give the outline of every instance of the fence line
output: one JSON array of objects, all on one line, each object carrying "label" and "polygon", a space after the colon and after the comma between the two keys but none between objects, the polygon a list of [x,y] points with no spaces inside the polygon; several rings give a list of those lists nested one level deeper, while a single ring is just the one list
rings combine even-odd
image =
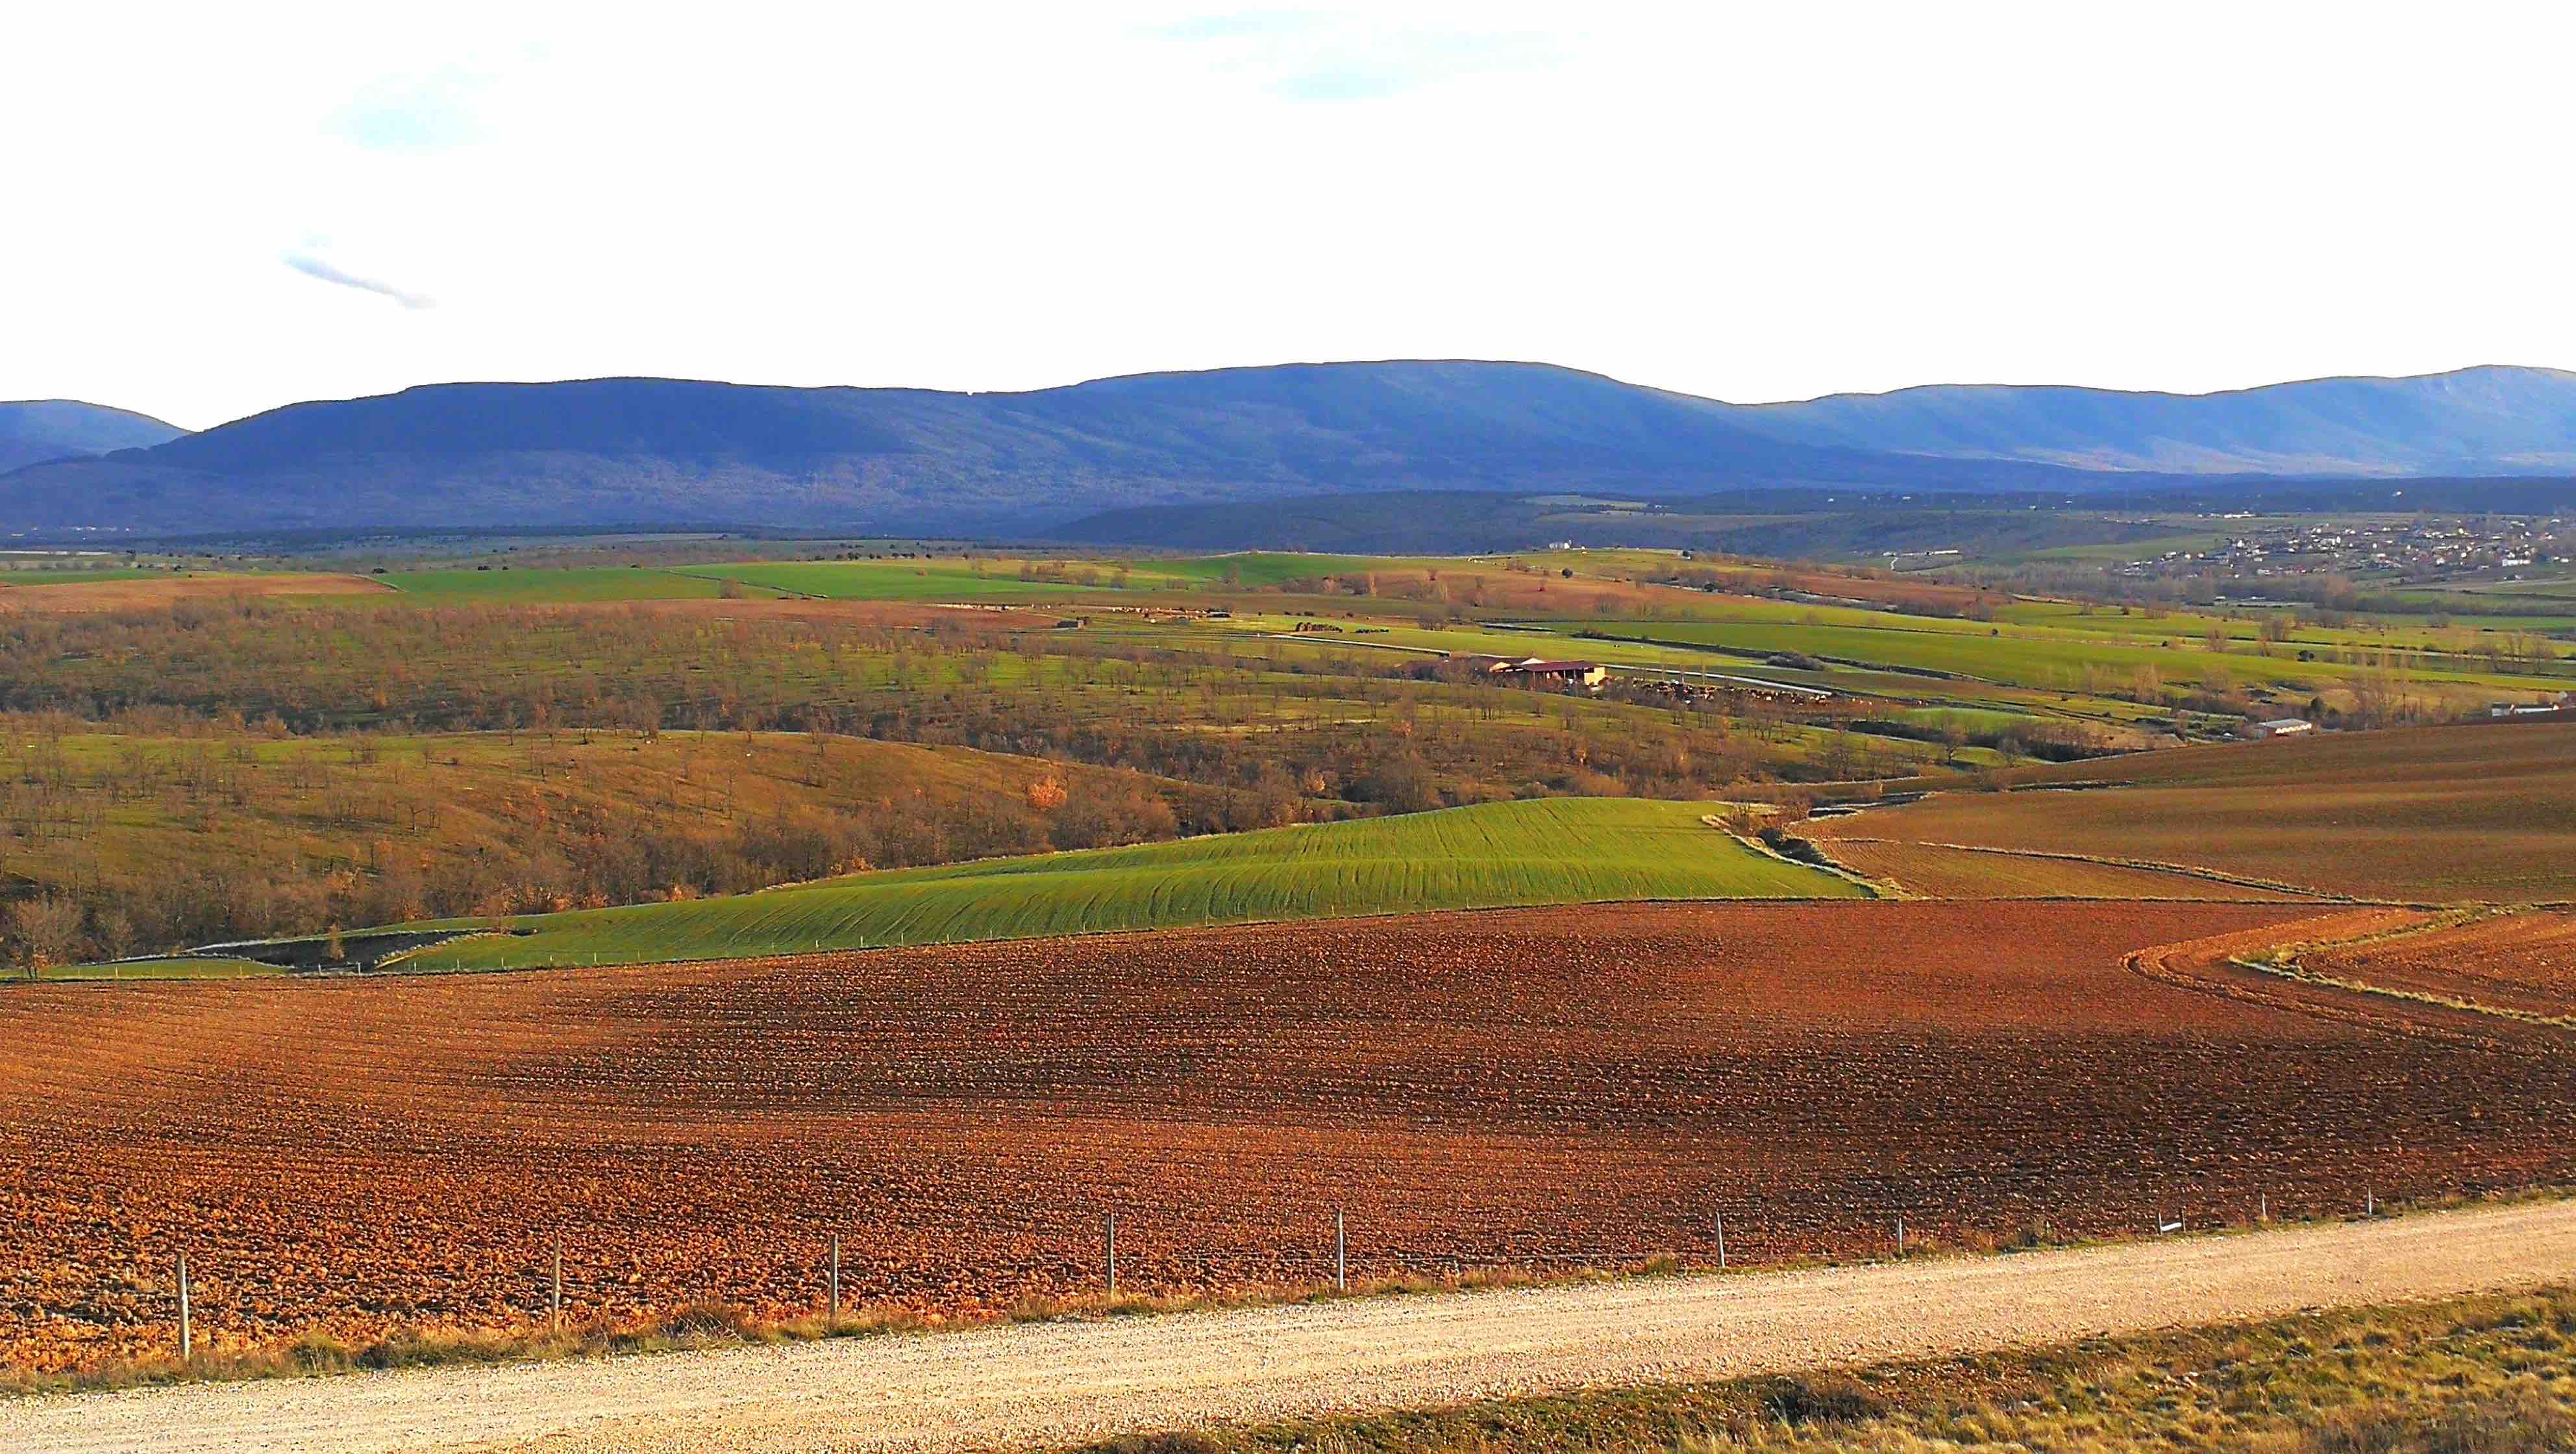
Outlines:
[{"label": "fence line", "polygon": [[[1077,1290],[1089,1281],[1115,1298],[1124,1289],[1217,1291],[1230,1282],[1252,1290],[1266,1285],[1261,1274],[1288,1275],[1299,1285],[1347,1293],[1353,1285],[1352,1221],[1346,1206],[1333,1205],[1327,1242],[1321,1221],[1310,1222],[1311,1240],[1281,1223],[1276,1241],[1207,1251],[1121,1245],[1122,1211],[1102,1212],[1098,1261],[1040,1256],[1002,1270],[1004,1278]],[[1735,1269],[1749,1222],[1740,1204],[1731,1229],[1726,1208],[1711,1209],[1707,1242],[1658,1253],[1633,1245],[1513,1247],[1509,1236],[1480,1251],[1371,1238],[1358,1260],[1363,1277],[1445,1277],[1462,1281],[1490,1273],[1558,1274],[1658,1267]],[[1823,1224],[1792,1209],[1785,1235],[1764,1236],[1758,1208],[1750,1219],[1754,1242],[1783,1262],[1811,1255],[1817,1248],[1866,1249],[1853,1213],[1838,1206]],[[2218,1197],[2209,1198],[2196,1222],[2181,1198],[2168,1218],[2163,1194],[2150,1199],[2143,1224],[2151,1235],[2275,1220],[2268,1187],[2257,1187],[2231,1217]],[[1890,1211],[1894,1255],[1901,1259],[1938,1245],[1942,1233],[1975,1245],[2001,1246],[1958,1217],[1934,1219],[1929,1242],[1920,1212]],[[189,1249],[179,1248],[174,1255],[178,1351],[182,1360],[194,1359],[203,1297]],[[849,1303],[843,1236],[837,1229],[823,1239],[822,1258],[803,1262],[809,1273],[820,1271],[823,1310],[837,1323]],[[543,1245],[543,1307],[548,1328],[562,1330],[567,1310],[565,1233],[557,1231]],[[2375,1218],[2405,1205],[2380,1201],[2373,1183],[2341,1208],[2310,1199],[2303,1215]],[[899,1290],[907,1272],[935,1278],[937,1262],[904,1263],[890,1269],[881,1261],[870,1270],[889,1301],[918,1298]],[[700,1298],[636,1293],[630,1287],[624,1304],[637,1308],[680,1307]],[[2055,1218],[2042,1212],[2026,1223],[2027,1246],[2055,1243]],[[753,1294],[754,1305],[794,1306],[771,1281]],[[2118,1218],[2106,1215],[2084,1220],[2116,1234]],[[637,1245],[629,1238],[624,1249],[630,1260]],[[615,1311],[601,1305],[593,1317]]]}]

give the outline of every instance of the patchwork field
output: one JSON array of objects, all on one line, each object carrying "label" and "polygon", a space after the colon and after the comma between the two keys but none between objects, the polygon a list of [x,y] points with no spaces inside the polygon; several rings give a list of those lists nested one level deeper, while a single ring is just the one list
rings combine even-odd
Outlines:
[{"label": "patchwork field", "polygon": [[2164,1215],[2337,1214],[2359,1200],[2565,1178],[2576,1164],[2559,1109],[2576,1090],[2576,1054],[2560,1044],[2496,1048],[2163,986],[2123,966],[2129,950],[2210,935],[2297,939],[2310,908],[2253,904],[1866,904],[1617,906],[1347,921],[556,974],[21,987],[0,995],[0,1092],[17,1111],[0,1130],[0,1343],[13,1363],[53,1366],[169,1340],[171,1255],[191,1251],[201,1331],[243,1342],[324,1326],[355,1337],[408,1323],[523,1322],[543,1306],[548,1252],[561,1237],[569,1305],[582,1315],[646,1313],[713,1298],[778,1313],[817,1305],[825,1240],[842,1235],[853,1295],[960,1314],[1095,1285],[1100,1216],[1119,1212],[1123,1285],[1150,1291],[1312,1280],[1325,1268],[1332,1207],[1345,1206],[1362,1271],[1710,1257],[1718,1212],[1736,1260],[1883,1251],[1899,1212],[1919,1239],[2005,1238],[2042,1216],[2062,1230],[2119,1233]]},{"label": "patchwork field", "polygon": [[1866,892],[1840,877],[1762,854],[1704,822],[1709,804],[1553,798],[1106,849],[862,874],[751,894],[511,918],[508,933],[455,940],[403,962],[412,971],[473,970],[723,958],[1243,922],[1576,902],[1721,898],[1859,899]]},{"label": "patchwork field", "polygon": [[2576,842],[2576,723],[2530,722],[2326,735],[2308,739],[2197,747],[2014,773],[2009,792],[1941,791],[1922,801],[1818,821],[1810,829],[1835,854],[1834,840],[1868,838],[2063,853],[2202,868],[2336,894],[2426,902],[2558,902],[2576,896],[2569,845]]}]

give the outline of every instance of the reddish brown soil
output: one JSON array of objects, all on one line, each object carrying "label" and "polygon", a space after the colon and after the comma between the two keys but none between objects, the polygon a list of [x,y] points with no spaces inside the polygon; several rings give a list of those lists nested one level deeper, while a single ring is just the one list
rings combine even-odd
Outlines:
[{"label": "reddish brown soil", "polygon": [[2071,1230],[2135,1231],[2154,1210],[2240,1215],[2263,1190],[2276,1213],[2343,1210],[2367,1185],[2385,1197],[2568,1178],[2576,1054],[2426,1036],[2156,983],[2122,963],[2128,951],[2214,934],[2305,940],[2296,905],[1867,903],[1592,907],[1038,941],[753,963],[410,980],[19,987],[0,994],[0,1226],[0,1357],[48,1367],[170,1340],[169,1257],[190,1248],[204,1328],[227,1340],[271,1340],[317,1326],[359,1337],[405,1322],[505,1324],[543,1308],[547,1246],[561,1236],[571,1308],[620,1315],[716,1298],[776,1313],[816,1306],[825,1236],[843,1235],[850,1295],[961,1314],[1096,1284],[1100,1214],[1117,1209],[1125,1285],[1167,1289],[1314,1279],[1327,1271],[1332,1207],[1349,1208],[1354,1270],[1710,1257],[1715,1212],[1739,1261],[1880,1250],[1900,1210],[1918,1236],[2007,1235],[2042,1214]]},{"label": "reddish brown soil", "polygon": [[2534,911],[2476,919],[2468,923],[2366,943],[2315,950],[2299,957],[2302,967],[2314,973],[2410,994],[2426,995],[2527,1015],[2560,1018],[2576,1015],[2576,912]]},{"label": "reddish brown soil", "polygon": [[[2018,771],[2008,776],[2025,790],[1990,793],[1944,790],[1918,802],[1816,821],[1809,826],[1830,853],[1846,837],[2065,853],[2197,868],[2338,894],[2415,903],[2553,904],[2569,897],[2568,845],[2576,840],[2576,723],[2540,720],[2333,734],[2295,741],[2196,746]],[[2095,785],[2085,791],[2029,791],[2048,783]]]}]

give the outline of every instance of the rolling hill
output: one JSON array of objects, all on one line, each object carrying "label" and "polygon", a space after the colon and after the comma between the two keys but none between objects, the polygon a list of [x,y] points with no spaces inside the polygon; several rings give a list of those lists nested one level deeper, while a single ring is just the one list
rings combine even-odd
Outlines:
[{"label": "rolling hill", "polygon": [[186,434],[184,430],[143,414],[74,400],[35,400],[27,401],[0,401],[0,472],[33,464],[158,445]]},{"label": "rolling hill", "polygon": [[[1759,853],[1703,822],[1712,804],[1621,799],[1550,799],[1484,804],[1416,814],[1090,850],[864,873],[753,893],[514,918],[511,933],[453,939],[403,961],[409,970],[449,970],[728,958],[1219,924],[1542,904],[1705,898],[1851,899],[1869,896],[1845,878]],[[395,930],[479,930],[480,922],[457,921]]]}]

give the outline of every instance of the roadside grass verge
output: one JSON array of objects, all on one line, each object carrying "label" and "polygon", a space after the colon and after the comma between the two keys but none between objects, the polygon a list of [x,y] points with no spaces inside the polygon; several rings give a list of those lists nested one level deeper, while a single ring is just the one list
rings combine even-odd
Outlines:
[{"label": "roadside grass verge", "polygon": [[1538,1454],[1706,1454],[1720,1450],[1921,1454],[1952,1450],[2045,1450],[2060,1454],[2139,1449],[2268,1451],[2272,1454],[2373,1454],[2421,1450],[2452,1454],[2519,1454],[2576,1447],[2576,1287],[2331,1312],[1946,1360],[1481,1402],[1452,1408],[1242,1428],[1223,1427],[1123,1437],[1083,1446],[1083,1454]]},{"label": "roadside grass verge", "polygon": [[184,1361],[174,1355],[96,1361],[61,1373],[0,1369],[0,1397],[71,1394],[194,1382],[234,1382],[412,1368],[548,1361],[937,1332],[983,1326],[1177,1314],[1238,1308],[1554,1285],[1676,1273],[1677,1261],[1659,1258],[1624,1267],[1563,1270],[1542,1275],[1519,1267],[1468,1268],[1445,1274],[1411,1273],[1352,1280],[1346,1292],[1325,1284],[1283,1284],[1189,1293],[1142,1291],[1025,1299],[995,1314],[953,1318],[896,1306],[863,1305],[834,1316],[819,1312],[787,1319],[764,1318],[735,1304],[705,1303],[645,1321],[568,1320],[560,1327],[537,1325],[484,1329],[405,1327],[372,1341],[352,1341],[316,1331],[279,1345],[209,1348]]},{"label": "roadside grass verge", "polygon": [[[759,957],[884,947],[1425,911],[1647,900],[1864,898],[1866,890],[1835,875],[1763,854],[1703,822],[1709,804],[1618,799],[1542,799],[1087,851],[1046,854],[862,874],[742,895],[483,921],[508,933],[452,941],[406,958],[405,971],[497,970]],[[463,920],[404,928],[474,927]]]}]

